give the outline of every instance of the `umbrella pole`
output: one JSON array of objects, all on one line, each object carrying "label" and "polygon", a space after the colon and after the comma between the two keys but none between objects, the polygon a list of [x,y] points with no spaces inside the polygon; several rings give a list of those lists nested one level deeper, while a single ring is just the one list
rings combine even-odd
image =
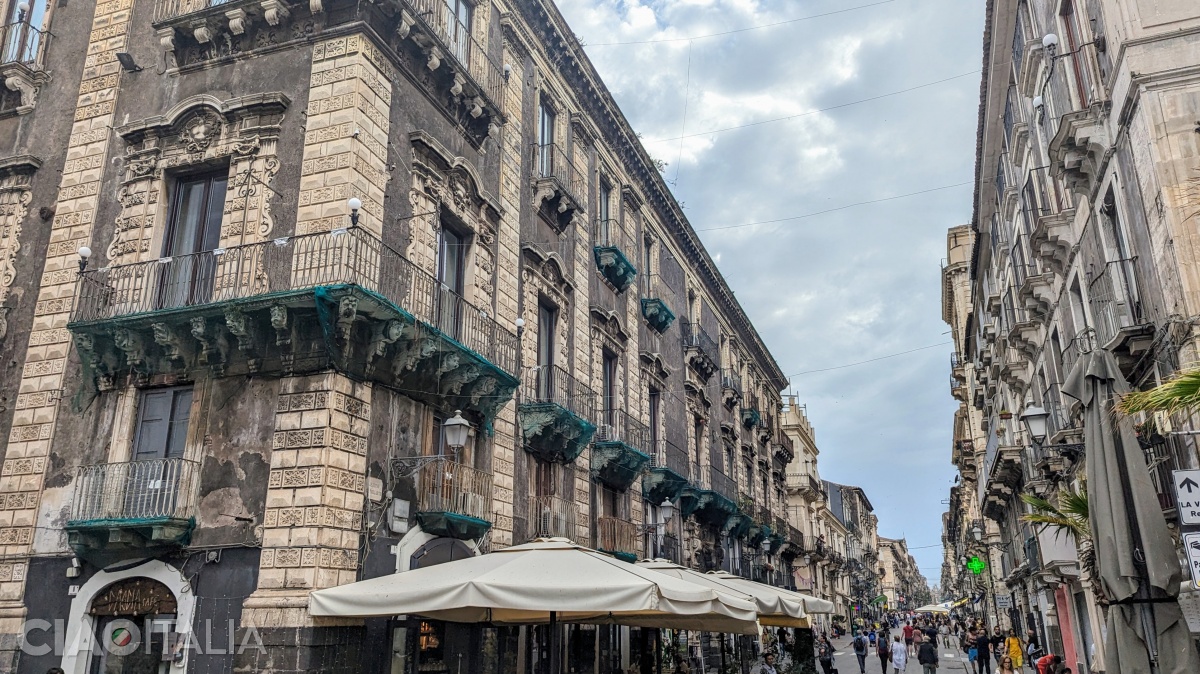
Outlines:
[{"label": "umbrella pole", "polygon": [[549,632],[549,649],[550,665],[549,670],[550,674],[560,674],[561,670],[561,665],[559,653],[559,642],[557,616],[557,611],[550,611]]},{"label": "umbrella pole", "polygon": [[1159,658],[1156,627],[1153,606],[1150,602],[1151,594],[1150,584],[1144,551],[1144,542],[1136,515],[1133,511],[1134,503],[1125,448],[1118,425],[1112,426],[1118,468],[1118,474],[1125,503],[1124,509],[1128,525],[1135,544],[1134,562],[1138,572],[1138,588],[1135,601],[1145,636],[1145,642],[1151,674],[1159,674]]},{"label": "umbrella pole", "polygon": [[661,629],[656,629],[654,633],[655,655],[655,662],[656,674],[662,674],[662,641],[661,636],[662,634]]}]

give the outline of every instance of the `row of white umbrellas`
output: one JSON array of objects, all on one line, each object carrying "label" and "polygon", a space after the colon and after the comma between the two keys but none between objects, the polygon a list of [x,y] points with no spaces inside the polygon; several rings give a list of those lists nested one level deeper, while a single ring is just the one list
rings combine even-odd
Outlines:
[{"label": "row of white umbrellas", "polygon": [[436,620],[520,624],[559,622],[621,625],[757,635],[759,626],[808,627],[808,613],[831,613],[832,603],[720,572],[703,574],[660,559],[630,564],[562,538],[548,538],[474,557],[313,592],[310,596],[310,614],[325,617],[375,617],[413,614]]}]

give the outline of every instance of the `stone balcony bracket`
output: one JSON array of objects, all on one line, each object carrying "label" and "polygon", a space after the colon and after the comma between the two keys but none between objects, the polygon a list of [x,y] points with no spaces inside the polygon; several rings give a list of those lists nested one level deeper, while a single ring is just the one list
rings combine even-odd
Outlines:
[{"label": "stone balcony bracket", "polygon": [[656,298],[641,298],[641,311],[649,327],[656,332],[661,334],[665,332],[674,321],[676,316],[662,299]]},{"label": "stone balcony bracket", "polygon": [[1048,268],[1060,276],[1064,275],[1076,250],[1072,228],[1075,215],[1074,208],[1057,213],[1041,215],[1036,218],[1030,237],[1030,244],[1036,257]]},{"label": "stone balcony bracket", "polygon": [[1040,317],[1048,316],[1055,302],[1054,287],[1055,274],[1048,271],[1038,274],[1028,275],[1018,290],[1018,296],[1023,302],[1026,310]]},{"label": "stone balcony bracket", "polygon": [[1042,322],[1035,319],[1030,319],[1016,324],[1011,328],[1008,336],[1009,344],[1032,359],[1041,348],[1042,341]]},{"label": "stone balcony bracket", "polygon": [[518,406],[520,426],[524,439],[524,449],[545,462],[568,464],[574,461],[590,443],[596,431],[596,426],[560,404],[551,402],[523,403]]},{"label": "stone balcony bracket", "polygon": [[1035,39],[1025,42],[1020,70],[1017,74],[1017,87],[1025,98],[1033,98],[1040,93],[1038,89],[1042,81],[1041,72],[1043,61],[1044,50],[1041,39]]},{"label": "stone balcony bracket", "polygon": [[1069,189],[1088,198],[1098,185],[1103,169],[1114,150],[1106,127],[1104,114],[1107,104],[1099,103],[1087,109],[1068,113],[1062,117],[1058,131],[1048,146],[1052,175],[1062,178]]},{"label": "stone balcony bracket", "polygon": [[619,246],[594,246],[594,254],[598,270],[605,280],[614,287],[617,293],[622,293],[630,287],[636,278],[638,271]]},{"label": "stone balcony bracket", "polygon": [[34,110],[39,92],[50,80],[50,76],[46,71],[39,69],[31,69],[25,64],[18,62],[0,63],[0,77],[8,90],[18,92],[20,96],[20,103],[15,110],[16,114],[26,114]]}]

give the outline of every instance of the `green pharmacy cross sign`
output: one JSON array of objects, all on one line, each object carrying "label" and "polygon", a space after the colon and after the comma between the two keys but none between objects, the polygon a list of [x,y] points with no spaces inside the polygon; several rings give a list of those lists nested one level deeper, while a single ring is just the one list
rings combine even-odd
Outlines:
[{"label": "green pharmacy cross sign", "polygon": [[972,556],[968,562],[967,567],[973,574],[978,575],[983,572],[987,565],[979,556]]}]

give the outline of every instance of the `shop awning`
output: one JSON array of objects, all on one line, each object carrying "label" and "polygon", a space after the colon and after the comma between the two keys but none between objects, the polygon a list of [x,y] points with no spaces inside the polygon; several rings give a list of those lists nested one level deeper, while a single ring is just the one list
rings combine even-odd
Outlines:
[{"label": "shop awning", "polygon": [[718,571],[711,574],[738,587],[746,587],[748,594],[757,591],[763,591],[775,593],[785,599],[792,601],[800,600],[803,604],[805,610],[807,614],[820,613],[835,613],[835,608],[833,603],[813,596],[791,591],[742,578],[723,571]]},{"label": "shop awning", "polygon": [[639,566],[684,580],[709,587],[720,593],[754,601],[757,609],[759,623],[765,626],[808,628],[810,624],[802,600],[795,598],[786,598],[776,593],[757,588],[735,585],[712,573],[704,574],[673,563],[669,561],[659,559],[639,562]]}]

